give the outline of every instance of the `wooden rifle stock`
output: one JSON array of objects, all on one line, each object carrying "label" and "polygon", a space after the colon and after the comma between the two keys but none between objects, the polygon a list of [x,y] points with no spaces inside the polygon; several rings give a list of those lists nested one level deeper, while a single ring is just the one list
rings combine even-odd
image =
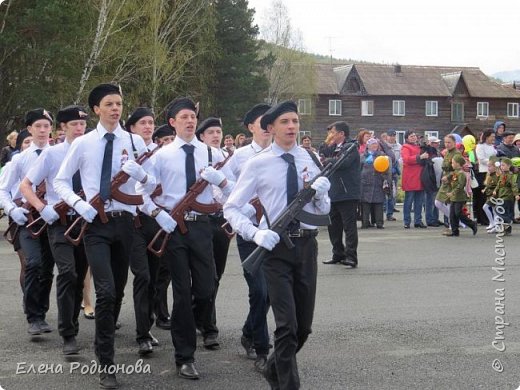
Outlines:
[{"label": "wooden rifle stock", "polygon": [[[186,234],[188,230],[185,223],[184,216],[191,211],[196,211],[205,214],[210,214],[218,211],[223,207],[219,203],[207,204],[202,204],[196,201],[196,198],[202,193],[209,183],[200,177],[189,189],[185,195],[171,211],[169,215],[176,221],[177,227],[182,234]],[[148,245],[148,250],[156,256],[161,257],[164,253],[170,234],[165,232],[163,229],[160,229]],[[223,167],[230,157],[229,154],[224,160],[214,165],[214,167],[217,171]],[[156,249],[156,242],[162,238],[160,249]]]},{"label": "wooden rifle stock", "polygon": [[[255,208],[255,217],[258,224],[259,224],[263,215],[263,207],[258,197],[254,197],[249,203]],[[230,226],[229,222],[226,221],[221,227],[229,238],[232,238],[235,234],[233,230]]]}]

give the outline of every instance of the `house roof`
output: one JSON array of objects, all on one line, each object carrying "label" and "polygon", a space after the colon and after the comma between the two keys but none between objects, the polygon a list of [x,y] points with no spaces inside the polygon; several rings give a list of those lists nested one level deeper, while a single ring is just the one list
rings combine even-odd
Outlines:
[{"label": "house roof", "polygon": [[428,66],[398,65],[354,64],[339,66],[324,64],[316,64],[316,93],[324,95],[340,94],[344,87],[350,73],[355,69],[367,95],[382,96],[413,96],[446,97],[452,96],[458,83],[462,80],[466,85],[469,95],[473,97],[492,98],[520,98],[520,91],[510,87],[497,83],[484,74],[478,67],[450,67]]}]

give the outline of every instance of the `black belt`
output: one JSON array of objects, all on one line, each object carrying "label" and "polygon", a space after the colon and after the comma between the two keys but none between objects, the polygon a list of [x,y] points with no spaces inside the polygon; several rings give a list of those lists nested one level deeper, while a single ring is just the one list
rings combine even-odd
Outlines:
[{"label": "black belt", "polygon": [[287,233],[289,238],[297,238],[310,237],[314,237],[318,235],[318,229],[298,229]]},{"label": "black belt", "polygon": [[184,215],[184,221],[191,222],[209,222],[209,218],[208,215],[202,214],[188,214]]},{"label": "black belt", "polygon": [[105,211],[106,216],[109,218],[114,218],[129,217],[133,217],[133,214],[127,211]]}]

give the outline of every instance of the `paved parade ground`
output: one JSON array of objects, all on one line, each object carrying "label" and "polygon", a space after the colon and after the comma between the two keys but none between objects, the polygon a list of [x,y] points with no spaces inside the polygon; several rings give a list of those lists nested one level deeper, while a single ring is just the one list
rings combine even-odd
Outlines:
[{"label": "paved parade ground", "polygon": [[[330,259],[330,246],[325,228],[319,235],[319,260],[318,287],[313,331],[298,358],[303,389],[517,389],[520,384],[520,225],[514,225],[512,236],[497,244],[497,236],[485,234],[483,227],[474,238],[468,229],[462,230],[460,239],[441,236],[442,228],[404,230],[402,221],[387,222],[384,230],[360,230],[359,269],[349,269],[342,265],[322,265],[321,260]],[[57,331],[30,339],[21,306],[21,294],[18,281],[19,263],[10,246],[3,239],[0,243],[0,341],[0,387],[6,390],[23,389],[98,389],[98,375],[80,374],[95,359],[93,349],[94,321],[85,319],[81,313],[78,341],[83,350],[75,359],[65,359],[61,353],[61,342]],[[169,330],[151,329],[161,343],[144,362],[152,373],[118,374],[122,389],[212,389],[239,390],[268,389],[267,382],[254,370],[252,361],[246,360],[239,340],[247,306],[247,293],[234,240],[217,300],[218,320],[222,348],[218,351],[205,351],[200,340],[196,356],[201,379],[192,382],[176,377]],[[122,327],[116,334],[116,363],[134,367],[138,361],[130,275],[121,315]],[[56,298],[53,290],[48,322],[56,329]],[[40,364],[47,364],[47,370],[60,372],[37,373]],[[270,334],[274,331],[273,318],[269,312]],[[0,231],[5,229],[5,218],[0,221]]]}]

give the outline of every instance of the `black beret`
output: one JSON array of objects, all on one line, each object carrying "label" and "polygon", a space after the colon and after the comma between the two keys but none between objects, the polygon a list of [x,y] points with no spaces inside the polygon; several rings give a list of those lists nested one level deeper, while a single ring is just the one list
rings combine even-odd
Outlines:
[{"label": "black beret", "polygon": [[72,105],[64,108],[58,111],[56,119],[57,123],[66,123],[70,121],[77,120],[88,120],[88,115],[85,109],[80,106]]},{"label": "black beret", "polygon": [[31,135],[27,129],[24,129],[20,131],[17,137],[16,142],[15,149],[21,152],[21,146],[23,142],[26,138],[31,136]]},{"label": "black beret", "polygon": [[130,115],[125,123],[125,127],[127,131],[130,131],[130,126],[135,124],[136,123],[142,118],[147,116],[151,116],[154,119],[155,115],[153,111],[149,108],[145,107],[138,107],[138,108],[134,110],[134,112]]},{"label": "black beret", "polygon": [[94,111],[94,106],[99,106],[99,104],[104,97],[108,95],[112,95],[116,94],[122,96],[122,94],[120,86],[112,84],[100,84],[93,89],[90,93],[88,99],[88,103],[90,108]]},{"label": "black beret", "polygon": [[249,124],[254,123],[257,119],[259,117],[265,114],[271,107],[270,105],[262,103],[260,103],[251,108],[245,115],[243,121],[244,126],[248,126]]},{"label": "black beret", "polygon": [[198,108],[192,100],[186,97],[179,97],[169,104],[166,113],[166,121],[168,122],[170,118],[175,118],[176,114],[183,109],[188,109],[194,111],[198,116]]},{"label": "black beret", "polygon": [[175,131],[171,128],[172,127],[166,124],[165,124],[156,128],[152,136],[152,138],[154,141],[159,138],[161,138],[167,136],[175,135]]},{"label": "black beret", "polygon": [[263,114],[261,121],[261,127],[265,130],[267,130],[267,126],[272,123],[281,115],[288,112],[293,112],[298,113],[298,109],[296,104],[292,101],[283,101],[277,105],[272,107],[267,111]]},{"label": "black beret", "polygon": [[51,124],[53,123],[53,119],[52,114],[48,111],[42,108],[38,108],[27,112],[25,116],[25,126],[30,126],[35,122],[38,120],[43,119],[47,119]]},{"label": "black beret", "polygon": [[196,131],[196,135],[198,139],[200,139],[200,135],[207,129],[211,127],[217,127],[222,128],[222,122],[220,118],[212,117],[208,117],[200,124]]}]

